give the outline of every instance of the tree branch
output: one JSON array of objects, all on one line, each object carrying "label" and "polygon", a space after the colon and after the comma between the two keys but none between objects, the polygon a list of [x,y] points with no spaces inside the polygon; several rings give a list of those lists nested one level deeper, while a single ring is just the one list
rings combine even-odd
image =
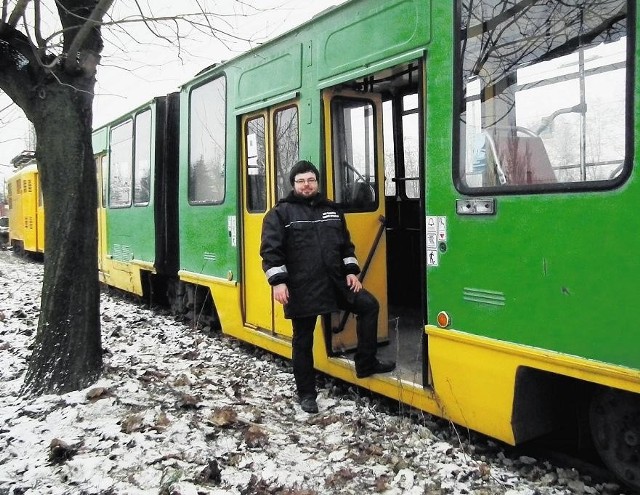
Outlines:
[{"label": "tree branch", "polygon": [[[65,62],[65,70],[71,72],[77,67],[79,50],[83,45],[93,28],[100,26],[102,19],[112,4],[114,0],[100,0],[89,17],[82,26],[74,38],[68,50]],[[82,63],[84,69],[94,74],[98,63],[99,54],[92,54],[91,57]]]},{"label": "tree branch", "polygon": [[158,32],[154,30],[141,8],[139,3],[138,0],[135,0],[135,3],[138,10],[141,16],[142,20],[149,31],[155,36],[164,39],[171,44],[171,40],[170,40],[166,37],[162,35]]},{"label": "tree branch", "polygon": [[[179,14],[171,16],[147,16],[141,17],[133,16],[116,20],[101,23],[101,27],[107,27],[118,26],[127,24],[150,23],[171,22],[175,23],[182,22],[186,23],[196,28],[201,32],[205,32],[214,36],[219,39],[219,34],[229,37],[227,38],[246,42],[251,41],[250,39],[236,34],[231,31],[226,31],[219,28],[210,31],[211,25],[208,19],[211,16],[215,16],[222,20],[226,16],[222,14],[214,14],[205,12],[197,13]],[[205,18],[206,22],[197,22],[197,18]]]},{"label": "tree branch", "polygon": [[41,4],[40,0],[34,0],[34,33],[36,40],[37,45],[39,49],[39,56],[41,59],[45,55],[46,43],[41,34]]},{"label": "tree branch", "polygon": [[[18,0],[14,9],[9,18],[7,22],[11,27],[15,28],[21,17],[23,17],[30,0]],[[4,14],[4,5],[3,7],[3,16]]]}]

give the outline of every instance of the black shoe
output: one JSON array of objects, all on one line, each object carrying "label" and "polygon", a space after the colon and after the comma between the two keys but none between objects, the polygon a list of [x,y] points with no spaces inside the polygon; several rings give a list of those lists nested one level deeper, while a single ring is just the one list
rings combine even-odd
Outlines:
[{"label": "black shoe", "polygon": [[365,378],[375,374],[386,373],[390,372],[394,370],[396,366],[396,362],[384,361],[376,361],[374,365],[371,367],[361,370],[356,369],[356,374],[357,378]]},{"label": "black shoe", "polygon": [[300,399],[300,403],[302,410],[310,414],[314,413],[318,413],[318,406],[315,398],[311,396],[307,396]]}]

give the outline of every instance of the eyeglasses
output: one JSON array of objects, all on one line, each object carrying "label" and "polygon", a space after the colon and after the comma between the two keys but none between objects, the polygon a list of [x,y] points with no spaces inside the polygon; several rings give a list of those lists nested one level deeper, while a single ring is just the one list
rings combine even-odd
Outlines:
[{"label": "eyeglasses", "polygon": [[318,181],[317,180],[316,178],[310,178],[308,179],[296,179],[293,181],[297,184],[301,185],[306,183],[309,184],[314,184]]}]

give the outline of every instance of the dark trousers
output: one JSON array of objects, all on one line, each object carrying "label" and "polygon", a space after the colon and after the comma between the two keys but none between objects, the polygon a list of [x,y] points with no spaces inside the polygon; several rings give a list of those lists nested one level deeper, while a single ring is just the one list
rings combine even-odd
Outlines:
[{"label": "dark trousers", "polygon": [[[373,295],[362,288],[355,296],[351,302],[343,299],[340,303],[341,308],[357,315],[357,350],[355,356],[355,362],[356,370],[365,371],[376,365],[377,335],[377,325],[379,309],[379,304]],[[292,350],[293,372],[299,397],[311,396],[315,398],[317,394],[316,390],[313,354],[313,333],[316,322],[317,316],[292,318],[293,331]]]}]

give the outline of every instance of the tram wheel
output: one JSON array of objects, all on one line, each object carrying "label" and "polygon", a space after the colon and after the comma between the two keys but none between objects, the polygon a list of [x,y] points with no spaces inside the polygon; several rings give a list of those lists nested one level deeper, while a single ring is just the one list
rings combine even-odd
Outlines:
[{"label": "tram wheel", "polygon": [[634,393],[608,388],[603,388],[596,391],[592,399],[590,410],[590,419],[591,429],[595,446],[603,462],[615,475],[632,488],[640,491],[640,396]]}]

